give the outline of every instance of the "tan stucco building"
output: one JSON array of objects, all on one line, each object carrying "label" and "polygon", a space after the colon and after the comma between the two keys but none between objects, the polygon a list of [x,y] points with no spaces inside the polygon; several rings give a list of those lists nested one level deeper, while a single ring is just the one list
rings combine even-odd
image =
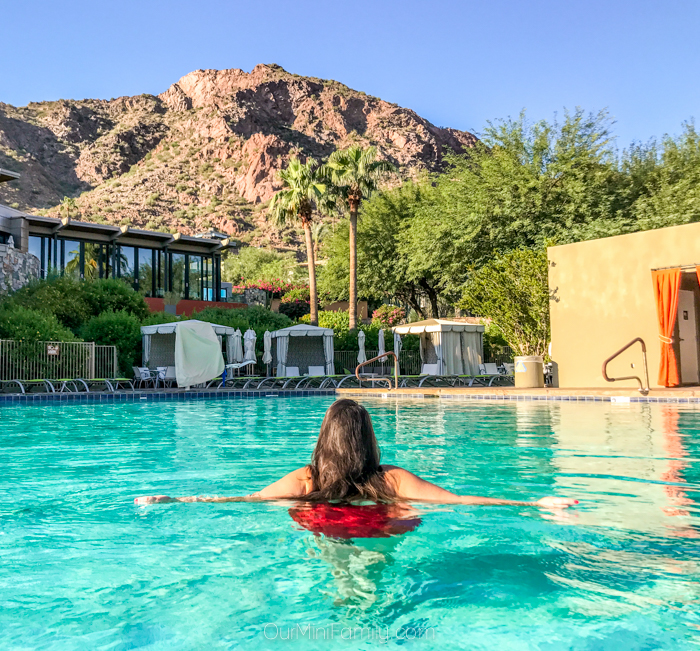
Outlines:
[{"label": "tan stucco building", "polygon": [[[669,267],[682,269],[675,329],[672,342],[683,386],[700,384],[698,355],[700,304],[700,288],[695,266],[700,263],[700,223],[696,223],[548,248],[552,338],[551,357],[557,366],[559,387],[636,387],[634,380],[610,384],[603,379],[602,366],[605,359],[636,337],[642,337],[647,346],[650,384],[652,388],[659,386],[660,347],[659,324],[652,271]],[[642,375],[642,358],[639,345],[635,345],[611,363],[607,369],[611,377]]]}]

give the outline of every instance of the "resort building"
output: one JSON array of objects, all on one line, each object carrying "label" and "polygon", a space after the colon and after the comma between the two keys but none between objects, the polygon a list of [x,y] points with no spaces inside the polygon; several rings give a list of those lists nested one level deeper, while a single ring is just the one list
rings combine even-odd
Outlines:
[{"label": "resort building", "polygon": [[[700,223],[695,223],[548,248],[551,327],[551,357],[557,368],[559,386],[568,388],[583,387],[635,387],[634,379],[609,384],[603,377],[602,369],[604,361],[634,339],[640,337],[646,344],[650,384],[651,388],[699,385],[699,351],[700,285],[698,279],[700,260]],[[637,343],[611,361],[608,367],[608,377],[644,376],[641,346]]]},{"label": "resort building", "polygon": [[[230,297],[230,284],[221,282],[221,253],[226,250],[237,251],[237,243],[214,232],[205,236],[190,236],[78,221],[68,218],[61,219],[31,215],[0,204],[0,256],[12,256],[12,264],[0,259],[0,288],[16,289],[28,279],[26,269],[33,268],[31,275],[45,277],[50,273],[67,274],[79,278],[122,278],[149,299],[162,299],[166,293],[185,301],[226,302]],[[16,179],[19,175],[0,169],[0,182]],[[156,309],[163,301],[149,301]],[[13,268],[19,265],[26,271],[19,273]],[[13,275],[12,280],[2,277]]]}]

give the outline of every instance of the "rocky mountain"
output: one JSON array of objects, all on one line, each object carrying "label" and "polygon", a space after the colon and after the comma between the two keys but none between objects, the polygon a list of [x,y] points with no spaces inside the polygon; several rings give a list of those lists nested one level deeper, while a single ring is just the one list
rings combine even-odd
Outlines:
[{"label": "rocky mountain", "polygon": [[0,103],[0,167],[20,172],[21,180],[0,186],[0,201],[26,211],[52,215],[67,214],[82,219],[159,230],[177,230],[191,234],[212,228],[253,244],[269,243],[294,250],[299,239],[294,229],[279,232],[265,221],[265,207],[280,185],[276,175],[292,155],[327,157],[334,149],[356,144],[377,146],[380,156],[398,165],[400,177],[414,176],[419,170],[439,168],[445,148],[459,152],[474,145],[476,138],[468,132],[436,127],[410,110],[351,89],[337,82],[290,74],[277,65],[257,65],[249,74],[240,70],[195,70],[158,96],[144,95],[106,100],[63,100],[16,107]]}]

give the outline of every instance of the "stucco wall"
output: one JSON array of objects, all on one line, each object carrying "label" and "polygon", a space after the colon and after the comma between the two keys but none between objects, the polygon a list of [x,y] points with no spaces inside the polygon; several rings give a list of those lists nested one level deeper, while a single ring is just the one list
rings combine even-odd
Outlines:
[{"label": "stucco wall", "polygon": [[[604,381],[601,370],[604,359],[635,337],[642,337],[647,345],[651,387],[657,386],[660,355],[656,311],[651,275],[654,268],[700,263],[700,223],[548,248],[550,293],[551,291],[552,358],[558,365],[559,387],[637,386],[634,381],[609,384]],[[609,374],[613,376],[642,374],[640,347],[635,346],[609,365]]]},{"label": "stucco wall", "polygon": [[0,294],[16,290],[27,284],[33,278],[38,278],[40,270],[40,261],[33,255],[26,253],[22,253],[19,249],[11,248],[7,245],[0,244]]}]

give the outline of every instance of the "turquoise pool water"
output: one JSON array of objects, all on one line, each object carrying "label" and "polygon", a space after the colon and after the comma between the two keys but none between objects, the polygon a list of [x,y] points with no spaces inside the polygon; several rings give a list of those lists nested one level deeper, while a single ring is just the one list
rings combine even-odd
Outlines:
[{"label": "turquoise pool water", "polygon": [[689,649],[700,647],[700,411],[679,406],[558,403],[456,403],[449,401],[367,400],[386,462],[400,464],[457,492],[527,499],[553,494],[578,497],[582,506],[559,515],[525,507],[420,507],[421,524],[412,531],[392,538],[343,541],[317,536],[296,525],[284,504],[178,504],[135,507],[133,497],[146,494],[246,494],[307,461],[329,398],[272,398],[227,402],[23,406],[0,408],[0,649],[296,649],[373,648],[594,650]]}]

